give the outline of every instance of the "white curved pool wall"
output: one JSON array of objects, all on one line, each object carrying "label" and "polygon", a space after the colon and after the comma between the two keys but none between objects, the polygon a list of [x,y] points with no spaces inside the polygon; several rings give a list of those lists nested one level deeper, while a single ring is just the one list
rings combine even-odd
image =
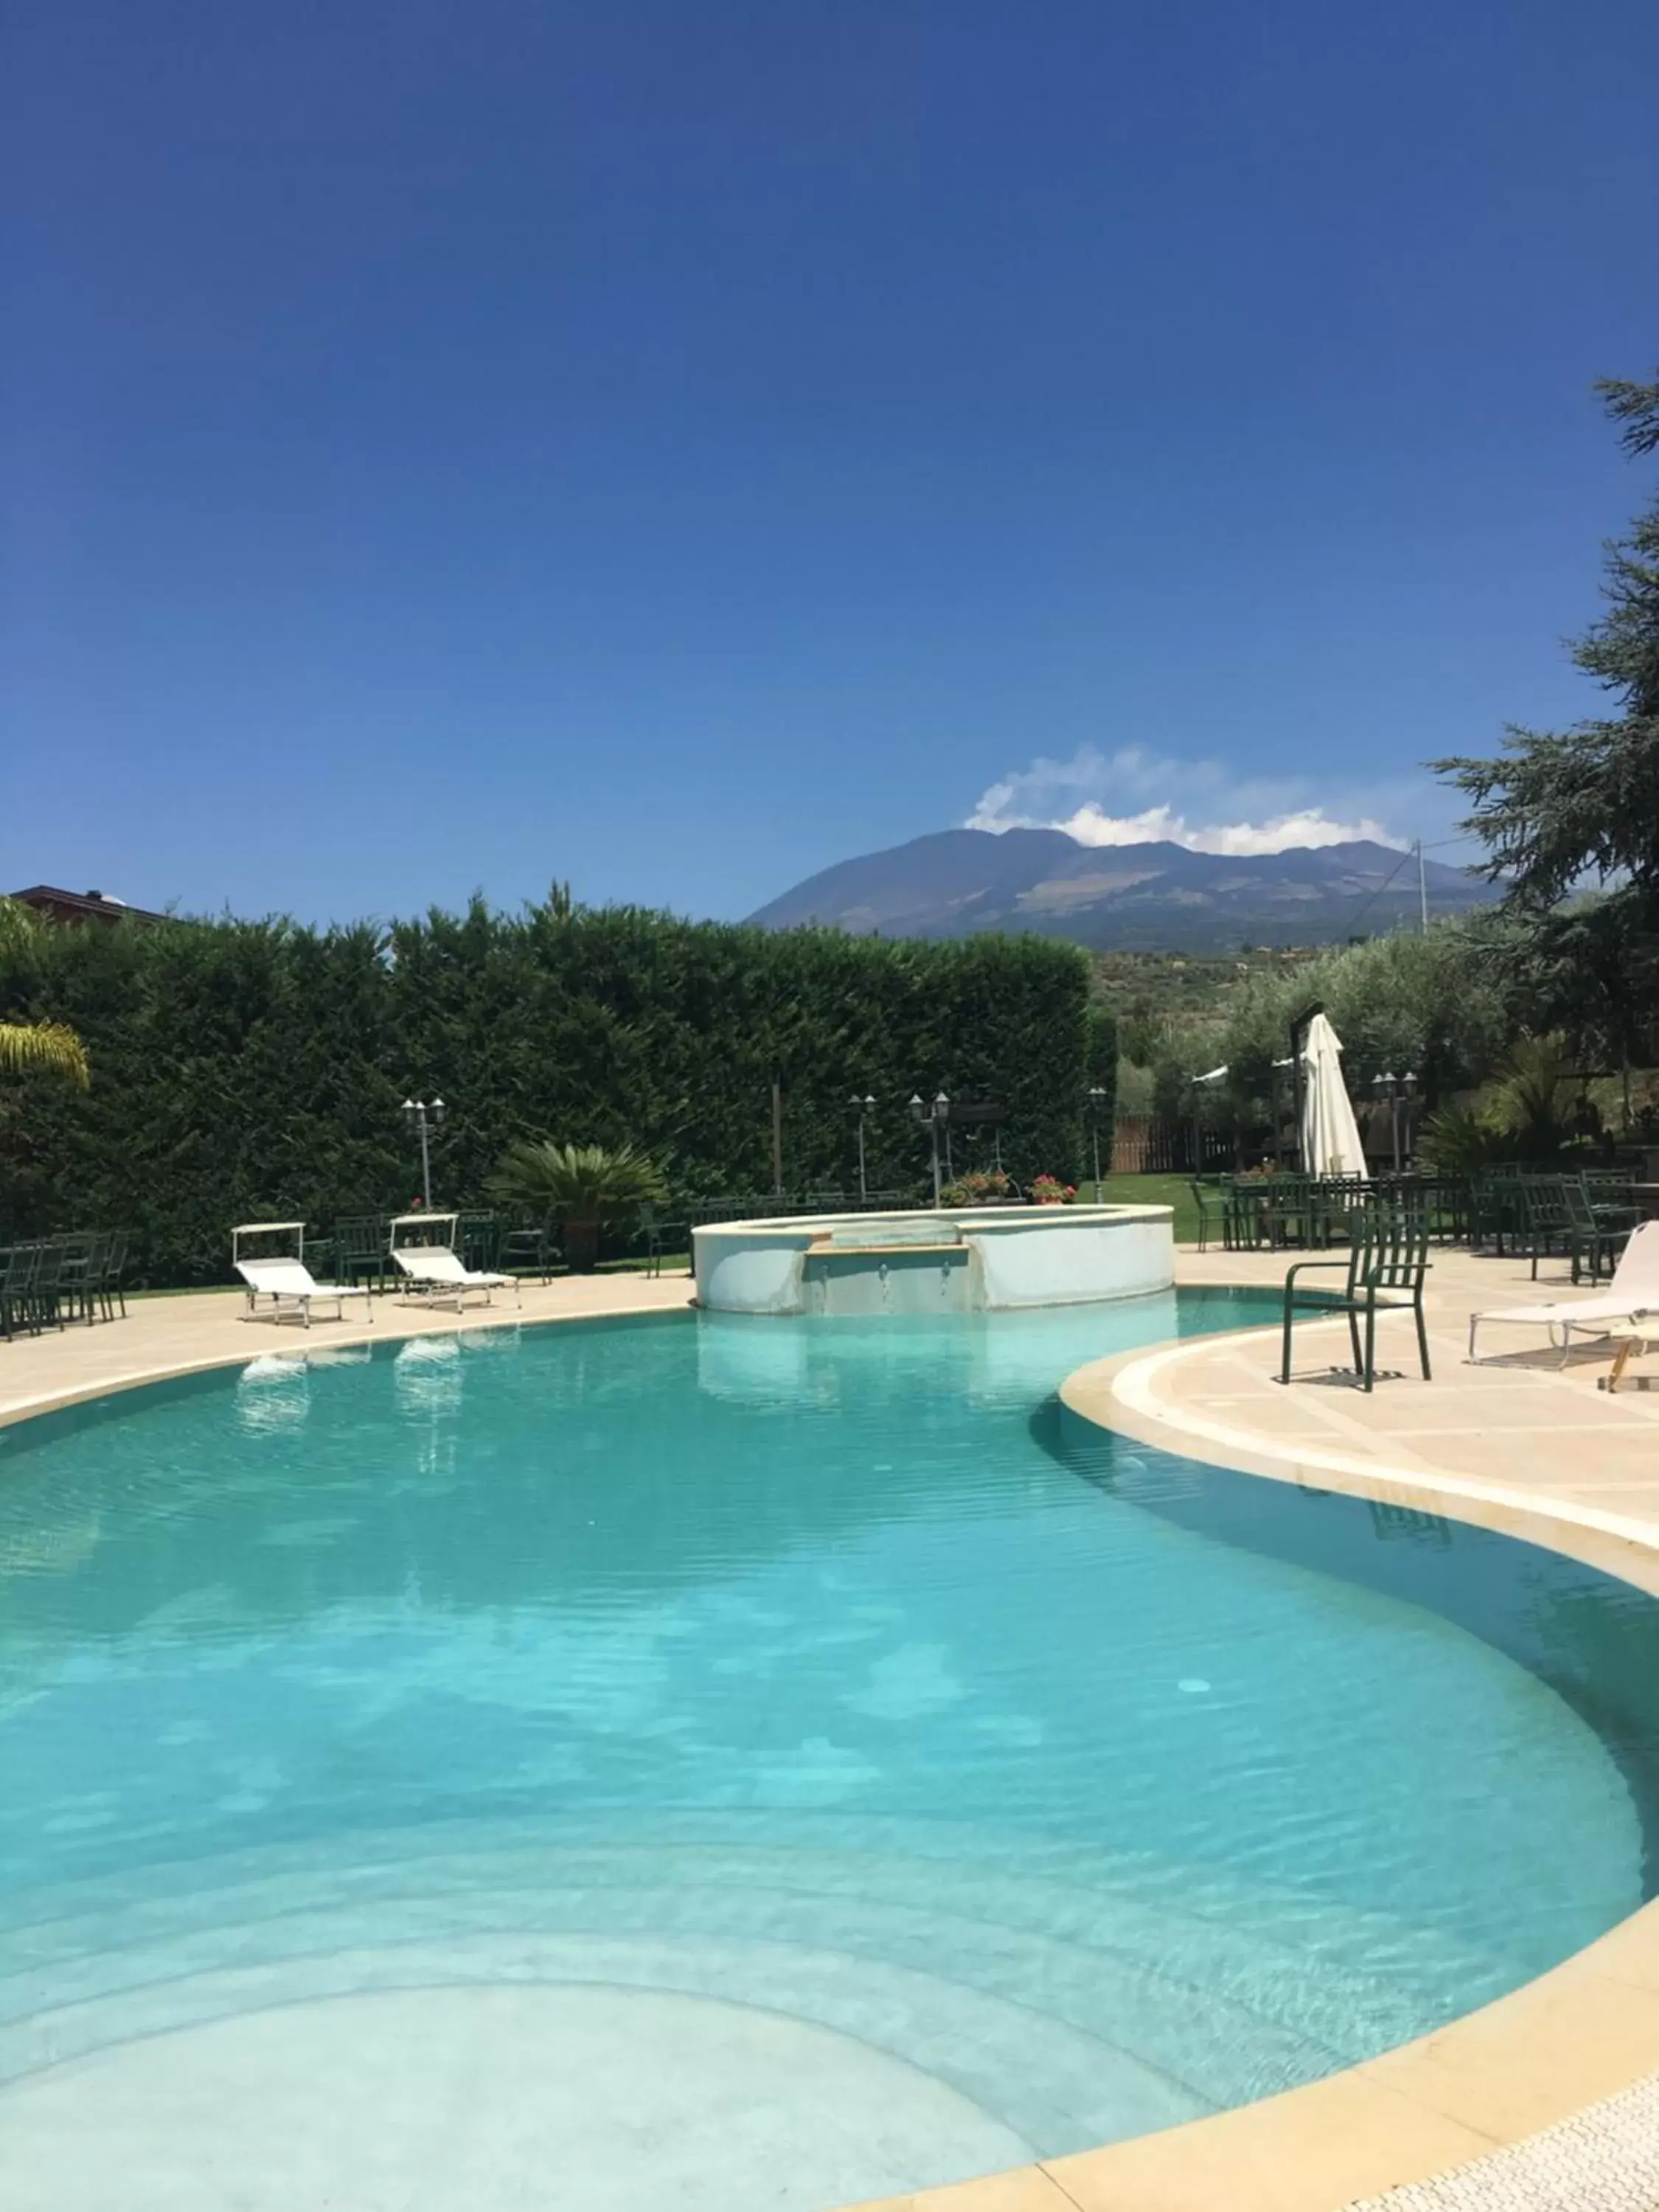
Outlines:
[{"label": "white curved pool wall", "polygon": [[763,1219],[710,1224],[693,1231],[694,1265],[699,1304],[710,1310],[764,1315],[953,1312],[1075,1304],[1146,1295],[1170,1288],[1174,1273],[1173,1215],[1169,1206],[1006,1206],[1002,1207]]}]

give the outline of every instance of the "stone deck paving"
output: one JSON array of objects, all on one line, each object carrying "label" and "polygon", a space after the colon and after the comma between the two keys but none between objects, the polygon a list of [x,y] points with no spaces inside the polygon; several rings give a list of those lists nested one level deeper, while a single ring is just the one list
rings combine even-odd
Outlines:
[{"label": "stone deck paving", "polygon": [[[1543,1261],[1536,1284],[1525,1261],[1437,1251],[1426,1304],[1433,1379],[1420,1379],[1410,1317],[1391,1317],[1378,1323],[1378,1362],[1384,1373],[1370,1395],[1354,1386],[1345,1322],[1297,1322],[1291,1387],[1279,1383],[1276,1334],[1213,1337],[1163,1353],[1133,1353],[1083,1371],[1068,1387],[1073,1405],[1146,1441],[1220,1464],[1313,1482],[1334,1474],[1419,1480],[1446,1500],[1478,1506],[1487,1525],[1511,1526],[1501,1513],[1534,1510],[1548,1522],[1628,1540],[1619,1570],[1649,1579],[1644,1553],[1659,1535],[1659,1390],[1638,1387],[1659,1369],[1659,1358],[1636,1358],[1616,1395],[1597,1388],[1611,1365],[1611,1346],[1581,1341],[1565,1369],[1542,1332],[1497,1327],[1482,1334],[1479,1365],[1467,1358],[1468,1317],[1475,1310],[1592,1295],[1572,1288],[1564,1262]],[[1283,1283],[1286,1255],[1182,1254],[1179,1275],[1185,1283]]]},{"label": "stone deck paving", "polygon": [[463,1312],[405,1303],[394,1295],[374,1298],[372,1322],[350,1302],[343,1322],[318,1320],[308,1331],[298,1322],[245,1318],[240,1293],[227,1291],[132,1298],[125,1318],[0,1341],[0,1425],[55,1404],[84,1399],[156,1379],[245,1361],[275,1350],[289,1352],[533,1322],[589,1319],[684,1308],[691,1303],[694,1286],[689,1274],[617,1274],[558,1278],[548,1285],[526,1284],[520,1305],[510,1292],[495,1292],[491,1305],[471,1304]]}]

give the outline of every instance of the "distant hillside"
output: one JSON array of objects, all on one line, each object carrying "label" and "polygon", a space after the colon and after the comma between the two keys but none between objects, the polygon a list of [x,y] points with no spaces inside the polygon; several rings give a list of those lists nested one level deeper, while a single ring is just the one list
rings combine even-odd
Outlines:
[{"label": "distant hillside", "polygon": [[[1221,951],[1244,946],[1315,945],[1380,932],[1418,915],[1417,863],[1397,851],[1368,841],[1240,858],[1196,852],[1167,842],[1112,847],[1087,846],[1054,830],[1012,830],[1000,834],[961,828],[829,867],[761,908],[750,920],[769,928],[826,922],[858,933],[947,939],[992,929],[1058,935],[1096,950]],[[1462,871],[1429,861],[1426,876],[1431,915],[1461,913],[1494,899],[1493,887]]]}]

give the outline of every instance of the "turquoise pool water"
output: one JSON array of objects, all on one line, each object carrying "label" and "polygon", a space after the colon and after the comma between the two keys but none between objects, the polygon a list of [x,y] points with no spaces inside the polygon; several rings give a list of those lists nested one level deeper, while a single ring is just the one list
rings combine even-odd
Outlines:
[{"label": "turquoise pool water", "polygon": [[[0,2158],[51,2206],[161,2204],[265,2203],[328,2185],[355,2207],[440,2202],[436,2147],[412,2179],[381,2167],[442,2102],[500,2202],[823,2206],[1138,2132],[1315,2077],[1495,1996],[1588,1941],[1645,1898],[1659,1721],[1659,1607],[1586,1569],[1480,1531],[1195,1468],[1069,1422],[1054,1389],[1084,1359],[1175,1333],[1173,1299],[1121,1308],[868,1323],[684,1317],[460,1334],[307,1357],[271,1334],[252,1365],[0,1432]],[[575,2085],[552,2153],[526,2149],[521,2116],[556,2081]],[[1261,1309],[1212,1297],[1183,1306],[1180,1327],[1236,1326]],[[672,2101],[726,2118],[706,2142]],[[283,2165],[301,2134],[318,2172]],[[488,2086],[455,2092],[461,2054]],[[253,2114],[288,2114],[274,2148]]]}]

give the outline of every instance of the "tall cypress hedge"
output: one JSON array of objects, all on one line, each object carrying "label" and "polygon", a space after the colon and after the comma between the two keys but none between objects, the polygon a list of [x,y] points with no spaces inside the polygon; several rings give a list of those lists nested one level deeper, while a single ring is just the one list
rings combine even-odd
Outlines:
[{"label": "tall cypress hedge", "polygon": [[79,1030],[92,1057],[93,1088],[82,1097],[40,1073],[0,1085],[0,1231],[22,1235],[92,1224],[130,1226],[140,1279],[173,1284],[223,1279],[232,1222],[289,1213],[313,1223],[404,1205],[418,1188],[418,1164],[398,1109],[406,1094],[443,1095],[451,1112],[434,1156],[434,1197],[476,1204],[505,1146],[523,1134],[605,1143],[631,1139],[664,1159],[678,1196],[765,1194],[773,1188],[771,1084],[781,1085],[787,1189],[852,1189],[855,1179],[853,1095],[876,1097],[866,1130],[871,1188],[922,1192],[928,1153],[905,1103],[916,1091],[1006,1103],[1003,1158],[1021,1178],[1046,1170],[1077,1177],[1085,1159],[1082,1094],[1108,1054],[1091,1030],[1084,956],[1047,939],[985,937],[944,945],[694,923],[637,909],[570,910],[559,902],[506,917],[483,905],[410,923],[313,930],[287,922],[177,922],[5,933],[0,943],[0,1018],[60,1018]]}]

